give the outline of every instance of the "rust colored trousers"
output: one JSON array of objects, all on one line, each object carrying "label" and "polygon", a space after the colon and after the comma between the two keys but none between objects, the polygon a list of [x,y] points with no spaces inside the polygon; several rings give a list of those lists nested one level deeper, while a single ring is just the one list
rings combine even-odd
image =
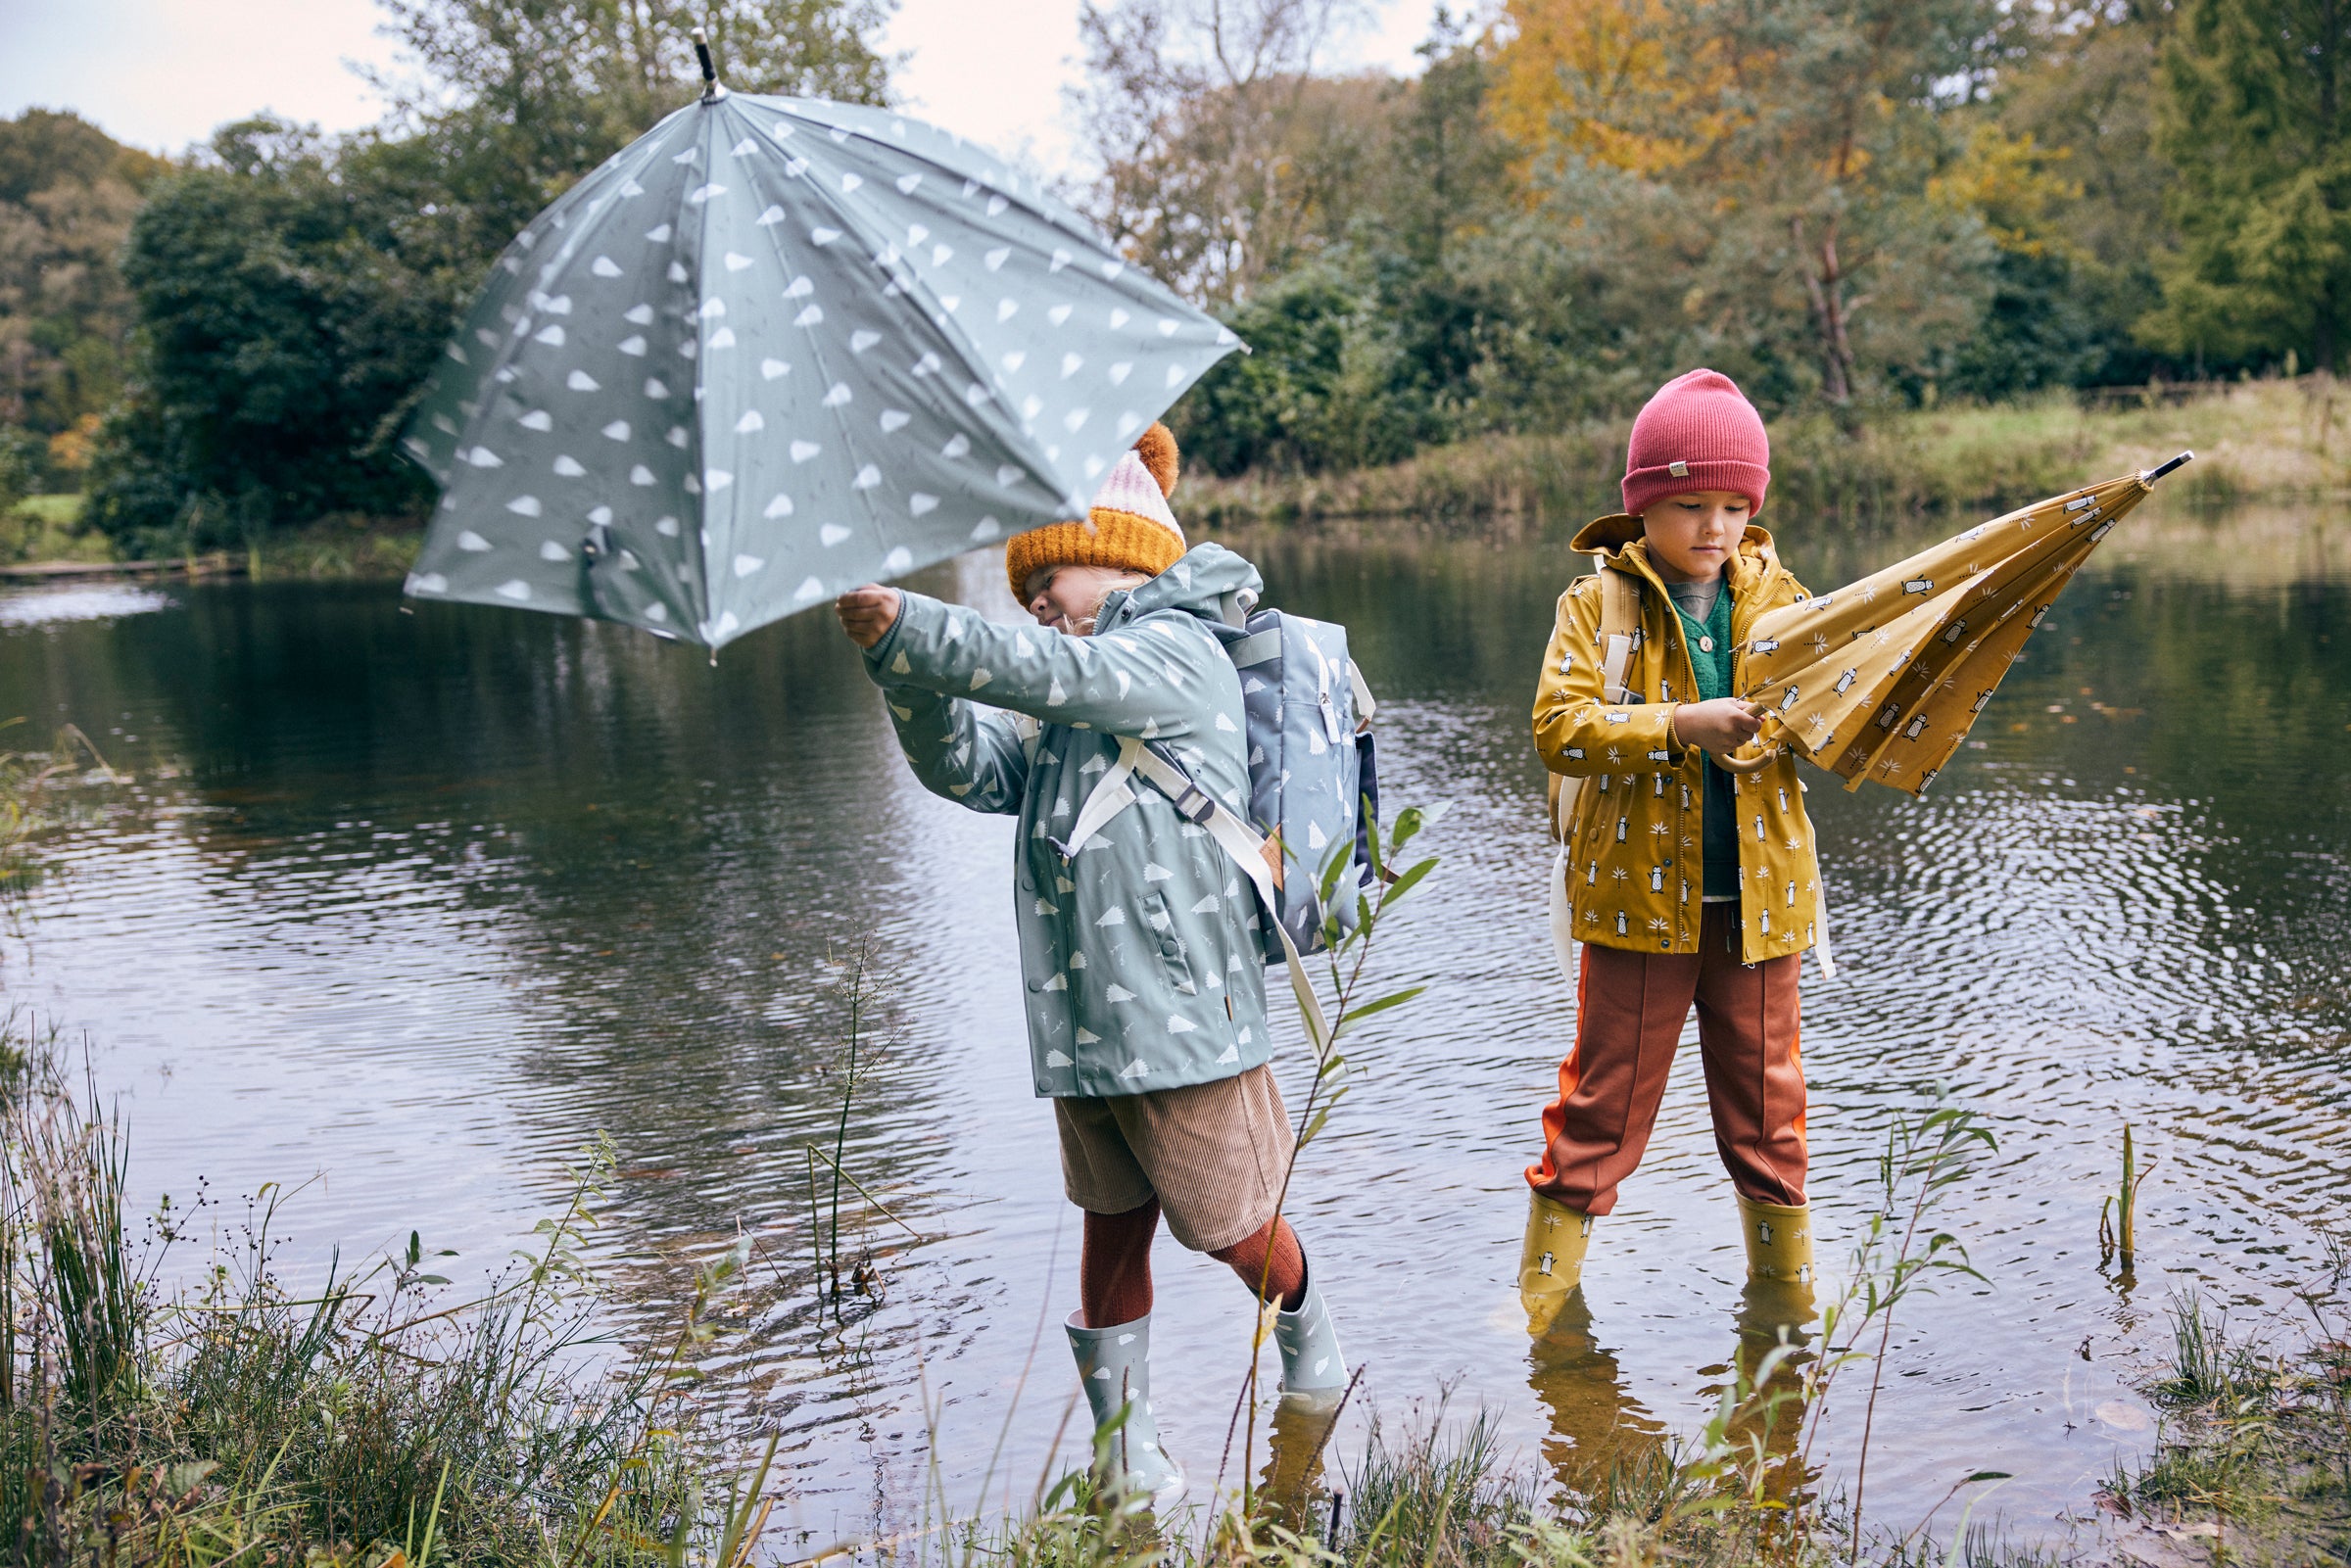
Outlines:
[{"label": "rust colored trousers", "polygon": [[1525,1173],[1532,1188],[1585,1214],[1610,1213],[1621,1182],[1636,1169],[1652,1134],[1681,1031],[1694,1003],[1717,1149],[1738,1192],[1752,1200],[1791,1207],[1805,1204],[1805,1089],[1799,1061],[1799,954],[1745,965],[1738,956],[1734,903],[1705,904],[1697,954],[1649,954],[1586,944],[1582,950],[1575,1041],[1559,1071],[1559,1097],[1543,1111],[1544,1158]]}]

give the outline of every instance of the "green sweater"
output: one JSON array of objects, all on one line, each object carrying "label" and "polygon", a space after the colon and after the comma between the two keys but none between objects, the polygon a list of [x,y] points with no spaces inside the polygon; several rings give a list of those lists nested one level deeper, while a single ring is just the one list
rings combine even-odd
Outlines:
[{"label": "green sweater", "polygon": [[[1726,575],[1712,583],[1668,584],[1698,686],[1696,700],[1712,700],[1732,695],[1731,594]],[[1708,757],[1704,766],[1702,842],[1703,898],[1735,898],[1740,891],[1736,807],[1731,778]],[[1712,601],[1703,621],[1693,618],[1685,601],[1702,600],[1713,590]]]}]

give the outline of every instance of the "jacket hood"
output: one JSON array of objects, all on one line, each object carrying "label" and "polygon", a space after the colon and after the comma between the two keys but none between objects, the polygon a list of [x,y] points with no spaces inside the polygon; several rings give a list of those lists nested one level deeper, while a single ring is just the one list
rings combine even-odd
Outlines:
[{"label": "jacket hood", "polygon": [[1155,577],[1128,593],[1123,605],[1114,594],[1101,612],[1103,621],[1170,609],[1181,610],[1208,620],[1223,620],[1224,596],[1243,591],[1263,595],[1263,580],[1256,568],[1242,556],[1218,544],[1206,543],[1196,546]]},{"label": "jacket hood", "polygon": [[[1597,518],[1580,529],[1569,544],[1575,552],[1604,556],[1608,565],[1661,582],[1649,558],[1641,517],[1620,512]],[[1766,582],[1781,569],[1770,531],[1752,522],[1746,527],[1733,565],[1733,578],[1743,575],[1742,569],[1761,572]]]}]

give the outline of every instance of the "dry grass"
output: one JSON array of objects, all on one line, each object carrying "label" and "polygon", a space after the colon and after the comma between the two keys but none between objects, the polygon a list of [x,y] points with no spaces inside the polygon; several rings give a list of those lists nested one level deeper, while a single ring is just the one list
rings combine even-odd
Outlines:
[{"label": "dry grass", "polygon": [[[1773,508],[1776,513],[1867,515],[2010,507],[2194,449],[2199,458],[2173,486],[2176,494],[2206,502],[2336,497],[2351,485],[2351,392],[2330,376],[2248,383],[2184,404],[2087,408],[2068,397],[1991,405],[1956,406],[1899,414],[1849,435],[1817,417],[1775,426]],[[1427,451],[1394,466],[1316,476],[1252,473],[1229,479],[1194,475],[1183,493],[1184,515],[1214,528],[1347,517],[1400,517],[1459,528],[1594,516],[1615,509],[1624,429],[1617,421],[1555,433],[1490,437]]]}]

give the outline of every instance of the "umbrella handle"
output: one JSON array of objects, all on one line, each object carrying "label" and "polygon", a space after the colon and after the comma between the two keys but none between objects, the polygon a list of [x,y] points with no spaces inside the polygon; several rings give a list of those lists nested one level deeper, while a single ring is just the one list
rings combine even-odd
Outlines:
[{"label": "umbrella handle", "polygon": [[1777,758],[1781,748],[1776,744],[1763,745],[1753,756],[1741,755],[1747,747],[1725,754],[1708,754],[1715,766],[1727,772],[1744,776],[1759,772]]}]

